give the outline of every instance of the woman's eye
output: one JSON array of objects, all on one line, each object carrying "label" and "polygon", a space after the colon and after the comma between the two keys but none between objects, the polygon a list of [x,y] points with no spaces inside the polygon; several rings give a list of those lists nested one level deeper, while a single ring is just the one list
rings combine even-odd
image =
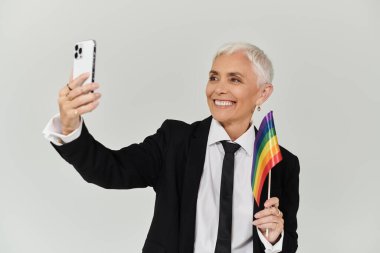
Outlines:
[{"label": "woman's eye", "polygon": [[209,79],[209,81],[214,81],[218,79],[214,76],[210,76]]},{"label": "woman's eye", "polygon": [[233,79],[232,77],[231,82],[236,83],[241,83],[240,79],[234,78]]}]

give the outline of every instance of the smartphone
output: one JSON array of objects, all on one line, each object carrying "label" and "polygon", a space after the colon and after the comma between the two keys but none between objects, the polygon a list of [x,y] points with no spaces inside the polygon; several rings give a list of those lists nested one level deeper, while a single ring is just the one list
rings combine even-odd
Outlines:
[{"label": "smartphone", "polygon": [[95,70],[96,48],[96,41],[94,40],[87,40],[85,41],[81,41],[76,43],[74,47],[74,52],[73,75],[73,79],[74,79],[80,75],[87,72],[90,72],[91,74],[86,81],[82,84],[85,84],[90,83],[95,81]]}]

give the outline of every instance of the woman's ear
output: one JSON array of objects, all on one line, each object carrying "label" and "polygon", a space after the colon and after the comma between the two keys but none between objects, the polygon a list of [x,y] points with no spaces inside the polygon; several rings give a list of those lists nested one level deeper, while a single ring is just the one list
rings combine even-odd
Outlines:
[{"label": "woman's ear", "polygon": [[260,106],[261,105],[269,98],[273,91],[273,85],[271,83],[267,83],[263,85],[259,90],[258,98],[256,102],[256,106]]}]

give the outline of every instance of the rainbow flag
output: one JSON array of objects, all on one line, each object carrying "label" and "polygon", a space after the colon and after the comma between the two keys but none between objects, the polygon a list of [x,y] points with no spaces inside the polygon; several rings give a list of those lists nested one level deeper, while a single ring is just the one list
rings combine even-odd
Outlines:
[{"label": "rainbow flag", "polygon": [[278,163],[282,160],[282,157],[276,134],[273,117],[273,111],[270,111],[263,119],[255,139],[254,146],[253,161],[251,175],[251,183],[253,196],[256,200],[258,207],[260,204],[260,198],[264,182],[270,170]]}]

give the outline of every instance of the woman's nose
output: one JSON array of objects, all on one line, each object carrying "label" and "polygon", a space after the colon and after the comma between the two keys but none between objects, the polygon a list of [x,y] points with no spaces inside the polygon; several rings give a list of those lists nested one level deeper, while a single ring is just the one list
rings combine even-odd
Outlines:
[{"label": "woman's nose", "polygon": [[225,82],[221,81],[219,82],[217,83],[219,84],[216,84],[215,92],[219,94],[227,93],[228,89],[228,85]]}]

